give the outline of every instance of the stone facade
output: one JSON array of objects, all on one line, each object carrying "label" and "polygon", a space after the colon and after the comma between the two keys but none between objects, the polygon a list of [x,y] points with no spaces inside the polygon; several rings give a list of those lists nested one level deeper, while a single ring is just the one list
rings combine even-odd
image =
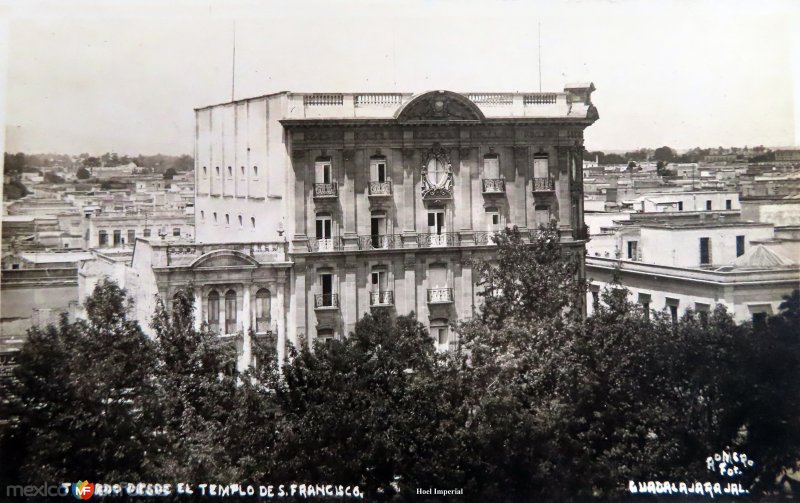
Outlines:
[{"label": "stone facade", "polygon": [[[563,245],[583,257],[586,235],[583,219],[583,130],[599,118],[590,100],[593,84],[568,86],[563,93],[456,93],[442,90],[421,94],[305,94],[283,93],[197,109],[196,176],[196,241],[184,250],[192,259],[183,265],[161,263],[178,249],[168,244],[136,245],[133,268],[153,270],[153,292],[169,299],[175,289],[193,282],[197,288],[198,322],[219,326],[226,320],[217,306],[226,304],[238,312],[231,327],[218,329],[223,333],[247,331],[260,309],[254,295],[268,290],[281,355],[286,341],[295,344],[345,336],[370,309],[388,309],[400,315],[414,311],[444,350],[453,342],[447,325],[473,315],[478,298],[470,259],[492,256],[491,233],[514,224],[528,237],[541,225],[557,221]],[[261,257],[244,249],[248,244],[280,248],[282,256]],[[247,340],[243,340],[240,355],[247,356]]]}]

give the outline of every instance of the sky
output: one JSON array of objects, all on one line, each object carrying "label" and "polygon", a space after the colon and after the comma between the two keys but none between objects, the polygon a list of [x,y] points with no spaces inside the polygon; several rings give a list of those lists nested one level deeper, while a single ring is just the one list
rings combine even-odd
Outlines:
[{"label": "sky", "polygon": [[[601,118],[584,132],[587,150],[625,150],[666,145],[676,148],[759,145],[788,147],[800,145],[800,4],[791,0],[727,1],[628,0],[500,1],[444,0],[250,1],[60,0],[0,0],[0,89],[0,118],[5,125],[5,151],[76,153],[181,154],[193,152],[194,108],[230,100],[232,94],[237,99],[280,91],[355,92],[421,92],[434,89],[501,92],[539,90],[539,37],[541,41],[541,90],[559,91],[570,82],[593,82],[597,89],[592,97]],[[236,51],[233,69],[234,26]]]}]

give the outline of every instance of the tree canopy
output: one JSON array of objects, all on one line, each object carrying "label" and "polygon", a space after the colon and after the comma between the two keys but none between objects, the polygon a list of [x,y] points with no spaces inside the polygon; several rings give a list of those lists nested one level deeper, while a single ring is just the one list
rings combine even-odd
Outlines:
[{"label": "tree canopy", "polygon": [[[561,246],[556,228],[534,231],[532,243],[513,228],[495,235],[496,249],[474,265],[481,300],[472,319],[452,326],[459,338],[455,350],[437,353],[429,333],[414,313],[399,316],[380,309],[366,314],[346,338],[289,349],[285,362],[276,362],[275,337],[251,334],[255,366],[237,373],[233,348],[245,340],[243,334],[226,341],[194,324],[191,288],[157,304],[151,340],[128,315],[127,293],[109,281],[101,282],[84,305],[86,318],[33,329],[19,356],[9,402],[11,422],[3,436],[4,481],[39,483],[50,480],[183,480],[189,483],[219,480],[247,483],[305,481],[309,483],[359,485],[369,501],[415,501],[418,488],[463,488],[463,501],[607,501],[628,499],[630,481],[741,482],[756,498],[776,492],[776,478],[798,467],[800,443],[800,290],[788,294],[778,314],[758,324],[736,324],[722,306],[707,313],[689,311],[675,322],[667,312],[645,312],[619,283],[610,285],[584,318],[585,284],[580,275],[581,257]],[[744,453],[756,463],[733,480],[708,469],[706,458],[722,451]]]}]

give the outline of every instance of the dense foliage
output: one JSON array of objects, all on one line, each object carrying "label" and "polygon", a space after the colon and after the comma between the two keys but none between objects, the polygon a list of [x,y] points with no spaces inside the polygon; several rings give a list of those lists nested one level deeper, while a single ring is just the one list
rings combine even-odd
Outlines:
[{"label": "dense foliage", "polygon": [[192,292],[181,292],[166,306],[160,303],[152,323],[155,337],[149,340],[127,316],[125,292],[112,283],[101,283],[85,304],[87,319],[33,330],[18,360],[9,414],[13,419],[3,438],[4,481],[101,479],[201,482],[214,480],[256,484],[302,482],[360,485],[369,501],[417,501],[417,488],[463,489],[464,501],[608,501],[628,498],[628,481],[728,481],[707,469],[706,458],[723,450],[744,452],[757,463],[736,480],[758,495],[776,491],[776,479],[797,465],[800,442],[800,291],[787,297],[778,314],[757,325],[737,325],[722,307],[710,313],[689,312],[675,323],[667,313],[644,312],[621,285],[611,285],[585,320],[579,257],[562,250],[556,229],[542,229],[531,246],[513,229],[496,236],[497,248],[490,261],[475,263],[482,300],[473,319],[453,327],[459,335],[459,349],[445,354],[436,352],[431,337],[413,313],[397,317],[379,309],[365,316],[346,339],[291,349],[280,370],[275,360],[274,339],[252,336],[256,367],[237,373],[232,344],[193,324]]}]

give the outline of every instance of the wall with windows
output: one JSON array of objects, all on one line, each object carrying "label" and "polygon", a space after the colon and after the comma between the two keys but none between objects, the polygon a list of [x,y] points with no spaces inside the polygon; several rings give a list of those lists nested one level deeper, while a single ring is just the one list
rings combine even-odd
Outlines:
[{"label": "wall with windows", "polygon": [[[744,223],[737,225],[710,225],[703,227],[669,228],[652,227],[644,225],[641,228],[641,255],[644,262],[663,265],[682,267],[699,267],[705,265],[723,266],[732,264],[737,257],[737,236],[744,236],[744,249],[739,251],[743,254],[749,249],[750,241],[770,239],[774,236],[774,226],[767,224],[753,224]],[[701,263],[701,239],[708,239],[707,251],[702,258],[708,258],[706,263]]]},{"label": "wall with windows", "polygon": [[[651,266],[638,266],[636,271],[624,264],[619,273],[620,282],[630,291],[629,300],[657,311],[664,311],[669,315],[682,316],[688,308],[700,312],[714,310],[717,304],[724,306],[738,323],[750,321],[761,313],[776,314],[784,296],[790,293],[800,278],[800,269],[769,269],[752,272],[742,271],[718,272],[704,270],[700,276],[695,270],[670,268],[657,269]],[[587,262],[587,276],[593,279],[586,298],[590,314],[593,310],[592,302],[601,296],[601,292],[611,281],[616,264],[616,260],[588,257]]]},{"label": "wall with windows", "polygon": [[285,102],[281,94],[214,106],[196,110],[196,146],[195,165],[196,189],[195,212],[198,242],[210,243],[225,242],[259,242],[274,241],[285,228],[286,200],[285,196],[287,160],[282,127],[278,121],[284,116]]}]

